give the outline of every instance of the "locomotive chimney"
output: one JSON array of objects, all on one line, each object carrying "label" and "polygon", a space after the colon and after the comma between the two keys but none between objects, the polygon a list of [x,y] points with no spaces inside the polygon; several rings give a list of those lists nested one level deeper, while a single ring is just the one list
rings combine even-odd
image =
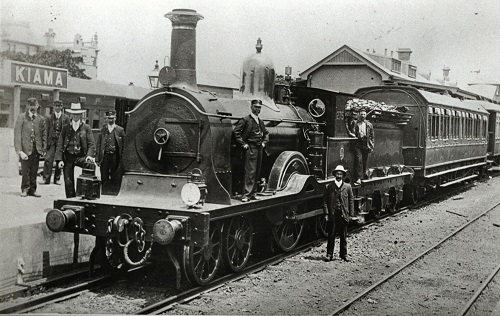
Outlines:
[{"label": "locomotive chimney", "polygon": [[165,17],[171,20],[172,24],[171,47],[171,51],[170,55],[171,67],[175,68],[177,80],[172,86],[188,86],[197,89],[196,70],[196,30],[197,22],[204,18],[194,10],[186,9],[174,9],[172,12],[165,14]]}]

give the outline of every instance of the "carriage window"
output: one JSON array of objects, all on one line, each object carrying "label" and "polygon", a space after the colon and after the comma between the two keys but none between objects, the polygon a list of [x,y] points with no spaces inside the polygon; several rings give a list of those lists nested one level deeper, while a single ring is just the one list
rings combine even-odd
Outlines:
[{"label": "carriage window", "polygon": [[487,139],[488,133],[488,118],[487,116],[483,116],[484,126],[483,135],[485,139]]},{"label": "carriage window", "polygon": [[442,136],[443,134],[443,139],[448,139],[449,137],[449,124],[450,126],[449,117],[449,110],[445,109],[443,109],[443,117],[442,115],[443,120],[442,127],[443,125]]},{"label": "carriage window", "polygon": [[440,139],[444,138],[445,120],[444,119],[444,110],[439,108],[437,108],[438,112],[439,123],[438,127],[439,126],[438,136]]},{"label": "carriage window", "polygon": [[455,122],[455,139],[461,138],[460,137],[460,113],[459,111],[455,111],[455,118],[454,116]]},{"label": "carriage window", "polygon": [[437,139],[439,135],[439,108],[429,107],[429,134],[431,139]]}]

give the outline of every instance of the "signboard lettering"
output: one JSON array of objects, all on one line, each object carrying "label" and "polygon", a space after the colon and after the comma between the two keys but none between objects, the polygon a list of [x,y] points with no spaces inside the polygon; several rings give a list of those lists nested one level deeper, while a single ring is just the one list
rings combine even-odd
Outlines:
[{"label": "signboard lettering", "polygon": [[10,61],[11,72],[10,81],[12,84],[19,85],[31,85],[56,88],[59,89],[67,89],[68,70],[64,69],[45,66],[41,65],[24,63],[14,61]]}]

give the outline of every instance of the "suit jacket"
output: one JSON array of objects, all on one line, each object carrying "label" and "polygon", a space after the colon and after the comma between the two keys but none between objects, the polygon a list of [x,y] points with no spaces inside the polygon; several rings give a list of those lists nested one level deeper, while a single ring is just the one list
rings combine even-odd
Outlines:
[{"label": "suit jacket", "polygon": [[[257,124],[257,123],[251,115],[248,115],[239,120],[234,128],[234,132],[235,138],[238,144],[242,146],[246,144],[248,140],[251,129],[252,130],[253,126]],[[269,133],[264,124],[262,120],[259,117],[259,123],[263,136],[262,142],[266,145],[269,140]]]},{"label": "suit jacket", "polygon": [[34,131],[34,134],[37,152],[41,154],[46,151],[47,145],[47,133],[45,119],[37,114],[32,121],[29,116],[29,111],[28,111],[19,115],[15,123],[14,134],[14,145],[17,154],[22,151],[29,156],[33,151],[32,130]]},{"label": "suit jacket", "polygon": [[[374,147],[374,130],[373,126],[369,121],[365,120],[366,125],[366,129],[367,143],[362,145],[371,152],[373,151]],[[357,123],[356,123],[354,127],[354,130],[356,137],[360,138],[359,135],[359,127]]]},{"label": "suit jacket", "polygon": [[[123,149],[123,145],[125,134],[124,130],[121,126],[117,125],[115,125],[115,127],[112,132],[113,135],[116,141],[118,149],[117,153],[118,157],[118,159],[121,159],[121,157]],[[100,164],[101,163],[104,156],[105,147],[104,140],[104,136],[107,131],[108,127],[109,126],[105,125],[101,128],[99,135],[98,134],[97,147],[97,160]]]},{"label": "suit jacket", "polygon": [[[335,182],[331,182],[333,183],[328,184],[325,190],[324,197],[324,210],[326,215],[327,213],[332,220],[335,215],[340,216],[349,223],[350,217],[354,215],[354,201],[352,188],[350,184],[342,182],[340,189],[336,194],[335,190],[336,186]],[[341,202],[340,204],[341,208],[337,210],[335,208],[335,203],[339,194]]]},{"label": "suit jacket", "polygon": [[[56,118],[55,113],[53,113],[48,117],[47,118],[47,148],[50,148],[50,146],[55,145],[57,146],[57,139],[55,142],[53,139],[54,127]],[[62,126],[69,124],[70,120],[69,116],[67,114],[63,113],[61,115],[62,122],[61,120]]]},{"label": "suit jacket", "polygon": [[[95,144],[93,135],[90,126],[82,122],[82,123],[78,129],[77,132],[81,147],[81,151],[85,157],[95,157]],[[62,127],[61,133],[59,137],[55,156],[55,160],[59,161],[63,160],[65,152],[68,146],[70,141],[69,136],[69,129],[73,129],[71,124],[67,124]]]}]

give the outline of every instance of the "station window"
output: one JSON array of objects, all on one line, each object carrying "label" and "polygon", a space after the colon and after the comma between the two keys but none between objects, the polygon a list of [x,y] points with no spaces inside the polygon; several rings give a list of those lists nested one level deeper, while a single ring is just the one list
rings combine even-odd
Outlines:
[{"label": "station window", "polygon": [[391,69],[392,71],[400,73],[401,71],[401,61],[394,59],[392,59]]},{"label": "station window", "polygon": [[415,66],[409,65],[408,72],[408,76],[412,78],[416,78],[416,70],[417,68]]}]

